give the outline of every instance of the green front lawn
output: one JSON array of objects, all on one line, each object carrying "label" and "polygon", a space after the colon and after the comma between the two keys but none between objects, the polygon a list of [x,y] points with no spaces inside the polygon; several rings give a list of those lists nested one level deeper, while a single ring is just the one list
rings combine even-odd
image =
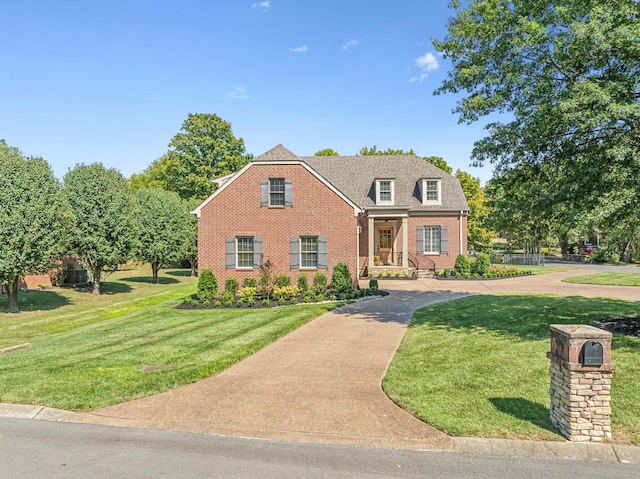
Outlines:
[{"label": "green front lawn", "polygon": [[[546,357],[550,341],[549,325],[556,323],[595,324],[600,319],[612,316],[640,316],[640,304],[613,299],[532,295],[494,295],[468,297],[418,310],[383,382],[384,391],[398,404],[426,422],[452,435],[547,440],[564,440],[551,425],[549,418],[549,361]],[[640,338],[614,335],[612,359],[616,366],[612,388],[612,419],[614,441],[621,443],[640,444],[640,387]]]},{"label": "green front lawn", "polygon": [[[109,277],[106,293],[98,297],[70,290],[31,291],[20,295],[20,306],[25,312],[17,314],[0,314],[0,348],[31,342],[32,348],[0,356],[0,402],[38,404],[71,410],[86,411],[154,394],[203,379],[217,373],[336,306],[332,303],[282,308],[259,309],[181,310],[175,308],[183,297],[195,292],[198,280],[183,275],[181,270],[162,272],[161,284],[150,284],[150,271],[120,271]],[[7,296],[0,298],[0,309],[4,308]]]},{"label": "green front lawn", "polygon": [[613,272],[605,273],[600,273],[563,279],[564,282],[583,284],[608,285],[621,286],[640,286],[640,269],[638,273],[617,273]]},{"label": "green front lawn", "polygon": [[[569,271],[576,268],[567,267],[563,266],[551,266],[547,265],[543,266],[527,265],[510,265],[505,265],[510,268],[512,267],[517,269],[531,272],[531,274],[536,275],[553,273]],[[497,266],[501,266],[499,263]]]}]

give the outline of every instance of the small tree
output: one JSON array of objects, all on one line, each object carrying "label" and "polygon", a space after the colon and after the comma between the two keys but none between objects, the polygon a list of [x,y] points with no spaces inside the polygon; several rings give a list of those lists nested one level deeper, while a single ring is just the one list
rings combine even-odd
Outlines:
[{"label": "small tree", "polygon": [[273,292],[274,284],[275,281],[274,276],[274,263],[268,259],[262,263],[260,267],[259,292],[262,297],[269,300]]},{"label": "small tree", "polygon": [[353,285],[350,271],[347,264],[342,262],[334,266],[332,274],[331,285],[331,290],[337,294],[342,293],[346,293],[352,291]]},{"label": "small tree", "polygon": [[218,289],[218,282],[216,277],[210,269],[204,269],[201,273],[198,280],[198,287],[197,294],[199,298],[203,301],[213,299],[217,295]]},{"label": "small tree", "polygon": [[308,285],[308,281],[306,273],[300,273],[300,274],[297,281],[298,290],[299,289],[301,293],[305,293],[309,289]]},{"label": "small tree", "polygon": [[322,294],[326,293],[327,287],[327,277],[324,273],[316,272],[314,276],[312,288],[314,292],[318,294]]},{"label": "small tree", "polygon": [[5,285],[8,295],[7,312],[18,312],[18,288],[20,278],[28,273],[45,272],[52,268],[55,259],[60,259],[62,234],[66,229],[63,223],[69,219],[65,205],[61,202],[58,193],[58,184],[47,162],[40,158],[25,158],[17,148],[10,147],[0,139],[0,284]]},{"label": "small tree", "polygon": [[487,253],[480,253],[477,258],[473,265],[473,273],[476,273],[482,276],[487,276],[489,272],[491,267],[490,258]]},{"label": "small tree", "polygon": [[69,231],[69,251],[82,262],[91,273],[93,281],[93,294],[99,294],[101,283],[105,274],[116,269],[117,265],[129,259],[132,255],[137,236],[137,225],[134,214],[134,205],[127,181],[116,169],[106,169],[100,162],[90,165],[78,165],[64,176],[63,197],[69,206],[74,218],[74,224]]},{"label": "small tree", "polygon": [[455,265],[454,269],[457,275],[464,276],[470,274],[470,265],[469,261],[465,255],[459,254],[456,258]]}]

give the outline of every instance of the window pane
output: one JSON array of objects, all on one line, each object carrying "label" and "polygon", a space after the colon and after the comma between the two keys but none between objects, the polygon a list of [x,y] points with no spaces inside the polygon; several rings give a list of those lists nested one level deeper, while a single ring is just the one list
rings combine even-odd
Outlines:
[{"label": "window pane", "polygon": [[440,253],[440,227],[430,227],[428,226],[424,228],[424,253]]},{"label": "window pane", "polygon": [[251,268],[253,267],[253,237],[237,237],[237,267],[242,268],[244,267]]},{"label": "window pane", "polygon": [[437,201],[438,199],[438,182],[436,181],[426,181],[426,200],[431,201]]},{"label": "window pane", "polygon": [[284,206],[285,202],[285,183],[283,178],[272,178],[269,180],[270,196],[270,206]]},{"label": "window pane", "polygon": [[317,268],[317,237],[301,237],[300,247],[301,255],[301,267],[306,268]]},{"label": "window pane", "polygon": [[380,201],[391,201],[391,182],[389,181],[380,181],[379,184],[379,195]]}]

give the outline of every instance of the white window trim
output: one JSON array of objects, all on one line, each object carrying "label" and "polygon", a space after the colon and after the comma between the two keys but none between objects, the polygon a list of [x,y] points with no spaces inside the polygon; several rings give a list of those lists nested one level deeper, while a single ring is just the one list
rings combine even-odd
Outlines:
[{"label": "white window trim", "polygon": [[[376,205],[395,205],[395,183],[394,179],[388,178],[382,178],[376,180]],[[381,191],[380,190],[382,182],[389,182],[390,186],[391,200],[381,200],[380,195]]]},{"label": "white window trim", "polygon": [[[433,178],[427,178],[422,180],[422,205],[440,205],[442,201],[442,195],[441,180]],[[437,200],[427,200],[427,182],[436,182],[437,186]]]},{"label": "white window trim", "polygon": [[[285,206],[286,200],[286,193],[285,178],[278,177],[268,178],[268,203],[269,207],[276,208],[281,208]],[[278,191],[276,192],[272,192],[272,186],[273,180],[277,180],[282,181],[282,192]],[[282,194],[282,204],[272,204],[272,194],[278,194],[278,195]]]},{"label": "white window trim", "polygon": [[[318,236],[310,236],[299,236],[300,243],[299,252],[299,269],[304,270],[318,270],[318,257],[319,253]],[[315,238],[316,242],[316,248],[315,252],[316,256],[316,262],[315,266],[303,266],[302,256],[303,254],[303,238]]]},{"label": "white window trim", "polygon": [[[423,255],[441,255],[440,247],[441,239],[441,226],[424,226],[423,235]],[[437,247],[437,251],[426,251],[427,243],[426,237],[428,229],[435,229],[437,228],[439,233],[438,236]]]},{"label": "white window trim", "polygon": [[[236,239],[236,269],[254,269],[253,264],[253,256],[255,251],[254,236],[237,236]],[[251,255],[251,266],[239,266],[239,254],[249,254],[248,252],[239,252],[239,238],[250,238],[252,246]]]}]

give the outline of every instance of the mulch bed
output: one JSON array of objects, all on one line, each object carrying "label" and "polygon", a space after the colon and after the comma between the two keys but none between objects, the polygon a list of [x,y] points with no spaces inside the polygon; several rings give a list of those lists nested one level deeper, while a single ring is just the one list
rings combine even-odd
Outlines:
[{"label": "mulch bed", "polygon": [[640,316],[638,317],[611,317],[601,320],[597,326],[614,334],[618,334],[622,335],[640,337]]}]

